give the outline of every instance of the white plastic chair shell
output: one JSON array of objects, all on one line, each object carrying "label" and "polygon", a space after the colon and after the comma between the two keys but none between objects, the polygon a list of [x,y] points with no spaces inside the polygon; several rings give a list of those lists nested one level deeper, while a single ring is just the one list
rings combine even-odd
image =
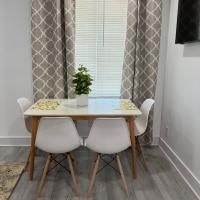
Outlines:
[{"label": "white plastic chair shell", "polygon": [[21,112],[22,115],[24,120],[25,126],[28,132],[31,133],[31,117],[28,117],[24,116],[24,112],[32,105],[32,102],[28,99],[24,97],[21,97],[17,99],[17,102],[19,105]]},{"label": "white plastic chair shell", "polygon": [[41,118],[38,128],[37,132],[36,141],[36,146],[40,149],[46,152],[54,154],[60,153],[64,153],[72,151],[77,148],[82,144],[82,140],[78,134],[76,128],[72,119],[67,117],[59,118],[43,117],[45,118]]},{"label": "white plastic chair shell", "polygon": [[140,109],[142,113],[142,115],[137,117],[135,120],[135,136],[138,136],[143,134],[146,130],[148,122],[149,114],[152,107],[155,102],[153,99],[146,99],[141,106]]},{"label": "white plastic chair shell", "polygon": [[20,107],[22,113],[24,113],[32,104],[30,100],[24,97],[21,97],[17,99],[17,101]]},{"label": "white plastic chair shell", "polygon": [[88,137],[85,141],[85,146],[86,146],[90,149],[98,153],[105,154],[113,154],[118,153],[126,149],[131,145],[130,138],[129,130],[126,122],[125,119],[121,118],[112,119],[108,118],[100,118],[95,120],[92,126],[90,133]]}]

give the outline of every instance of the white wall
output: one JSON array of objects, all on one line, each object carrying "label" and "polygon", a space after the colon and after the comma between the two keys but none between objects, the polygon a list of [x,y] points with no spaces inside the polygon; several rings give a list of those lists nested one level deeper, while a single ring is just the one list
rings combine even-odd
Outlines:
[{"label": "white wall", "polygon": [[171,148],[174,152],[192,172],[194,176],[200,180],[200,155],[199,157],[200,149],[200,43],[189,44],[185,45],[175,45],[176,22],[178,5],[178,0],[172,0],[171,3],[169,19],[169,25],[167,54],[165,74],[164,90],[161,127],[161,137]]},{"label": "white wall", "polygon": [[161,35],[160,54],[158,70],[157,84],[155,98],[154,112],[153,129],[154,144],[156,144],[158,143],[158,139],[156,139],[160,137],[161,119],[161,115],[163,99],[164,78],[165,74],[166,52],[167,54],[167,41],[168,27],[169,19],[170,1],[168,0],[163,0],[162,5],[162,16]]},{"label": "white wall", "polygon": [[19,110],[16,99],[21,96],[25,96],[32,99],[32,86],[31,63],[31,49],[30,28],[31,0],[0,0],[0,89],[1,93],[0,100],[0,144],[2,140],[2,136],[20,136],[24,135],[23,127],[21,126]]}]

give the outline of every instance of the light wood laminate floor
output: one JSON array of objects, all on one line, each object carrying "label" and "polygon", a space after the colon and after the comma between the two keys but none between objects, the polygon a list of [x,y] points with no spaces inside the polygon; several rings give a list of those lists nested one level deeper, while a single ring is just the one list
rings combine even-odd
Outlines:
[{"label": "light wood laminate floor", "polygon": [[[131,177],[130,151],[128,150],[121,154],[121,158],[126,177],[128,182],[129,190],[129,196],[125,195],[120,177],[116,172],[109,168],[106,168],[101,172],[97,176],[92,198],[92,200],[197,200],[197,199],[190,189],[181,178],[174,168],[165,157],[158,147],[145,148],[145,154],[147,159],[147,163],[149,168],[149,172],[145,171],[140,159],[138,159],[138,176],[135,181]],[[48,175],[44,189],[43,195],[41,199],[48,200],[76,200],[78,199],[73,192],[71,188],[71,179],[69,174],[65,170],[60,167],[58,167]],[[47,156],[48,155],[40,151],[39,151],[36,158],[34,182],[29,181],[28,175],[28,171],[25,171],[22,176],[10,199],[13,200],[35,200],[41,176]],[[78,181],[81,193],[82,199],[87,188],[89,178],[88,178],[94,154],[85,148],[80,148],[74,153],[77,161],[78,175]],[[0,161],[12,161],[25,160],[28,153],[28,148],[24,147],[0,147]]]}]

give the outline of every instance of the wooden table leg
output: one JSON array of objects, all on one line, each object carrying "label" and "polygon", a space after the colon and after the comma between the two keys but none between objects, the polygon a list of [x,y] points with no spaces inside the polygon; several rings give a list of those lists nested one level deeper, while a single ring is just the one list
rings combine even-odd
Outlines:
[{"label": "wooden table leg", "polygon": [[32,130],[31,145],[31,149],[30,160],[30,164],[29,179],[32,180],[33,180],[34,168],[35,152],[35,143],[37,131],[38,125],[39,117],[37,117],[33,116],[32,119]]},{"label": "wooden table leg", "polygon": [[134,126],[135,128],[134,123],[134,117],[129,117],[128,119],[129,127],[130,135],[131,143],[132,147],[131,145],[132,155],[132,172],[133,178],[136,178],[136,145],[135,141]]}]

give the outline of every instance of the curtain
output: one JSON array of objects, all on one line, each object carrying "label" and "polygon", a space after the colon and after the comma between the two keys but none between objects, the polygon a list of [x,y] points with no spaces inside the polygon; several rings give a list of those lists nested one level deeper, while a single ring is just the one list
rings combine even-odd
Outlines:
[{"label": "curtain", "polygon": [[37,100],[43,98],[60,98],[73,97],[72,76],[74,72],[75,68],[75,0],[32,0],[31,30],[32,36],[32,65],[33,83],[33,87],[34,99]]},{"label": "curtain", "polygon": [[[161,0],[128,0],[127,27],[127,31],[125,45],[124,61],[123,66],[122,78],[121,93],[121,97],[131,99],[139,108],[144,100],[148,98],[154,98],[155,94],[156,83],[158,67],[159,57],[160,42],[161,28],[161,8],[162,10]],[[153,113],[151,113],[146,134],[145,133],[143,142],[147,143],[151,143],[152,139],[152,125]]]}]

